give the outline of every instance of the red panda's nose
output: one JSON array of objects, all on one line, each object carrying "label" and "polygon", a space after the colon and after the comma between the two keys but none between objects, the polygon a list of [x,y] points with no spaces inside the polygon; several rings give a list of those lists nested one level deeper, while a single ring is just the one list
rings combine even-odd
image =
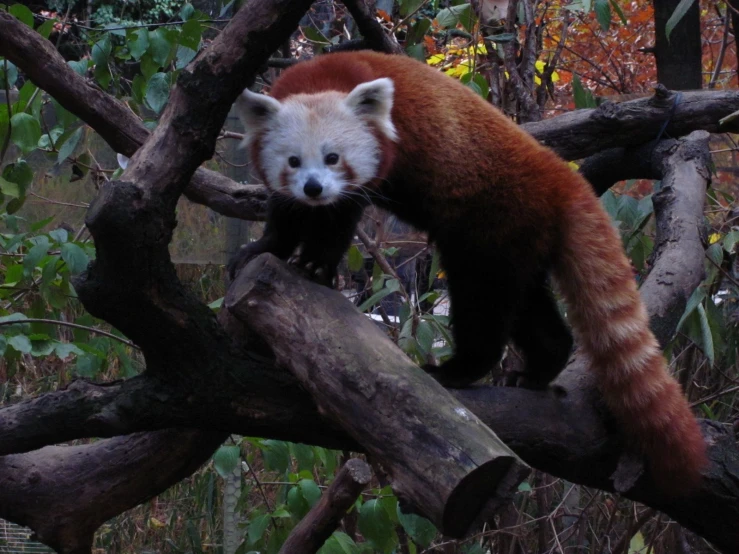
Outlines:
[{"label": "red panda's nose", "polygon": [[306,182],[304,186],[304,192],[308,197],[312,198],[316,198],[322,193],[323,187],[317,179],[310,177]]}]

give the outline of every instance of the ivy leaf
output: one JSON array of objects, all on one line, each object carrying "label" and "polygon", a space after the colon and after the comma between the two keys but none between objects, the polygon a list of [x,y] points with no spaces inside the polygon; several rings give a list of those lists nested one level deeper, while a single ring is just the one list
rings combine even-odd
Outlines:
[{"label": "ivy leaf", "polygon": [[148,82],[145,96],[146,102],[150,108],[158,114],[163,109],[167,102],[169,97],[170,88],[168,76],[164,73],[155,73]]},{"label": "ivy leaf", "polygon": [[66,243],[61,246],[61,256],[69,268],[70,273],[74,275],[86,269],[89,262],[89,258],[85,251],[77,245],[73,243]]},{"label": "ivy leaf", "polygon": [[18,76],[18,72],[16,66],[11,62],[6,59],[0,63],[0,84],[4,89],[5,85],[6,78],[8,87],[12,88],[15,84]]},{"label": "ivy leaf", "polygon": [[149,34],[147,29],[140,29],[133,31],[129,31],[127,45],[132,56],[135,60],[139,60],[147,50],[149,46]]},{"label": "ivy leaf", "polygon": [[172,45],[164,31],[161,29],[157,29],[157,30],[149,32],[149,45],[148,52],[152,57],[152,59],[162,67],[166,65],[168,60]]},{"label": "ivy leaf", "polygon": [[11,139],[15,145],[19,147],[23,153],[28,153],[36,148],[41,137],[41,128],[38,120],[29,114],[23,113],[19,113],[12,116],[11,121]]},{"label": "ivy leaf", "polygon": [[191,19],[183,24],[181,30],[180,39],[179,41],[181,45],[191,49],[197,51],[199,47],[203,28],[199,21],[195,19]]},{"label": "ivy leaf", "polygon": [[107,66],[112,47],[110,37],[107,33],[103,38],[94,44],[91,52],[91,56],[96,66]]}]

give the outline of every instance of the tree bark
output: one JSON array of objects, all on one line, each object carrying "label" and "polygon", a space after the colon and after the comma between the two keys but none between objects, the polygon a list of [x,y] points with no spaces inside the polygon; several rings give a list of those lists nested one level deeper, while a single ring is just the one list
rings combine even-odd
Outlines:
[{"label": "tree bark", "polygon": [[352,458],[340,469],[331,485],[323,494],[318,502],[294,528],[281,548],[278,554],[314,554],[324,543],[338,526],[345,514],[356,501],[363,488],[368,485],[371,479],[371,472],[369,466],[359,458]]},{"label": "tree bark", "polygon": [[[431,520],[445,535],[463,537],[489,500],[510,499],[529,470],[494,433],[455,399],[435,380],[415,364],[367,317],[354,318],[351,327],[343,324],[357,309],[336,292],[307,281],[295,273],[283,271],[282,262],[270,255],[261,255],[240,272],[224,299],[224,308],[273,348],[279,365],[289,368],[316,402],[319,412],[336,422],[374,459],[380,460],[396,495],[405,506]],[[275,340],[290,335],[290,340]]]}]

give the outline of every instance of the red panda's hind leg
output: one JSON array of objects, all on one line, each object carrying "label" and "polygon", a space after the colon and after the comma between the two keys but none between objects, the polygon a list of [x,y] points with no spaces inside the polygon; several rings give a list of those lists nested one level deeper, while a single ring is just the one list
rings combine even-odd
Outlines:
[{"label": "red panda's hind leg", "polygon": [[544,389],[562,371],[570,357],[574,340],[571,333],[559,311],[557,304],[543,274],[524,295],[523,302],[517,313],[512,333],[513,341],[525,358],[525,372],[513,375],[515,382],[509,379],[509,384],[535,389]]},{"label": "red panda's hind leg", "polygon": [[519,285],[512,276],[504,275],[504,265],[497,260],[485,260],[479,255],[445,256],[446,252],[442,249],[442,263],[446,269],[451,303],[451,327],[455,342],[455,356],[438,366],[428,366],[424,368],[444,386],[454,388],[463,388],[486,376],[500,359],[509,339],[517,302],[520,297]]}]

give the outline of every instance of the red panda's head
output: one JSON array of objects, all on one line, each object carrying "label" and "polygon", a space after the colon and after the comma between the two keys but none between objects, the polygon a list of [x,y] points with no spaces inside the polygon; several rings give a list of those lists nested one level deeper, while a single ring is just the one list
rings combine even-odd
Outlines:
[{"label": "red panda's head", "polygon": [[328,205],[343,197],[362,193],[361,187],[379,176],[383,156],[382,147],[384,142],[397,140],[397,134],[391,119],[394,87],[391,79],[383,78],[357,85],[350,93],[328,91],[312,94],[295,94],[281,101],[245,90],[236,102],[237,111],[245,127],[245,137],[242,145],[249,147],[252,159],[271,190],[288,195],[309,205]]}]

